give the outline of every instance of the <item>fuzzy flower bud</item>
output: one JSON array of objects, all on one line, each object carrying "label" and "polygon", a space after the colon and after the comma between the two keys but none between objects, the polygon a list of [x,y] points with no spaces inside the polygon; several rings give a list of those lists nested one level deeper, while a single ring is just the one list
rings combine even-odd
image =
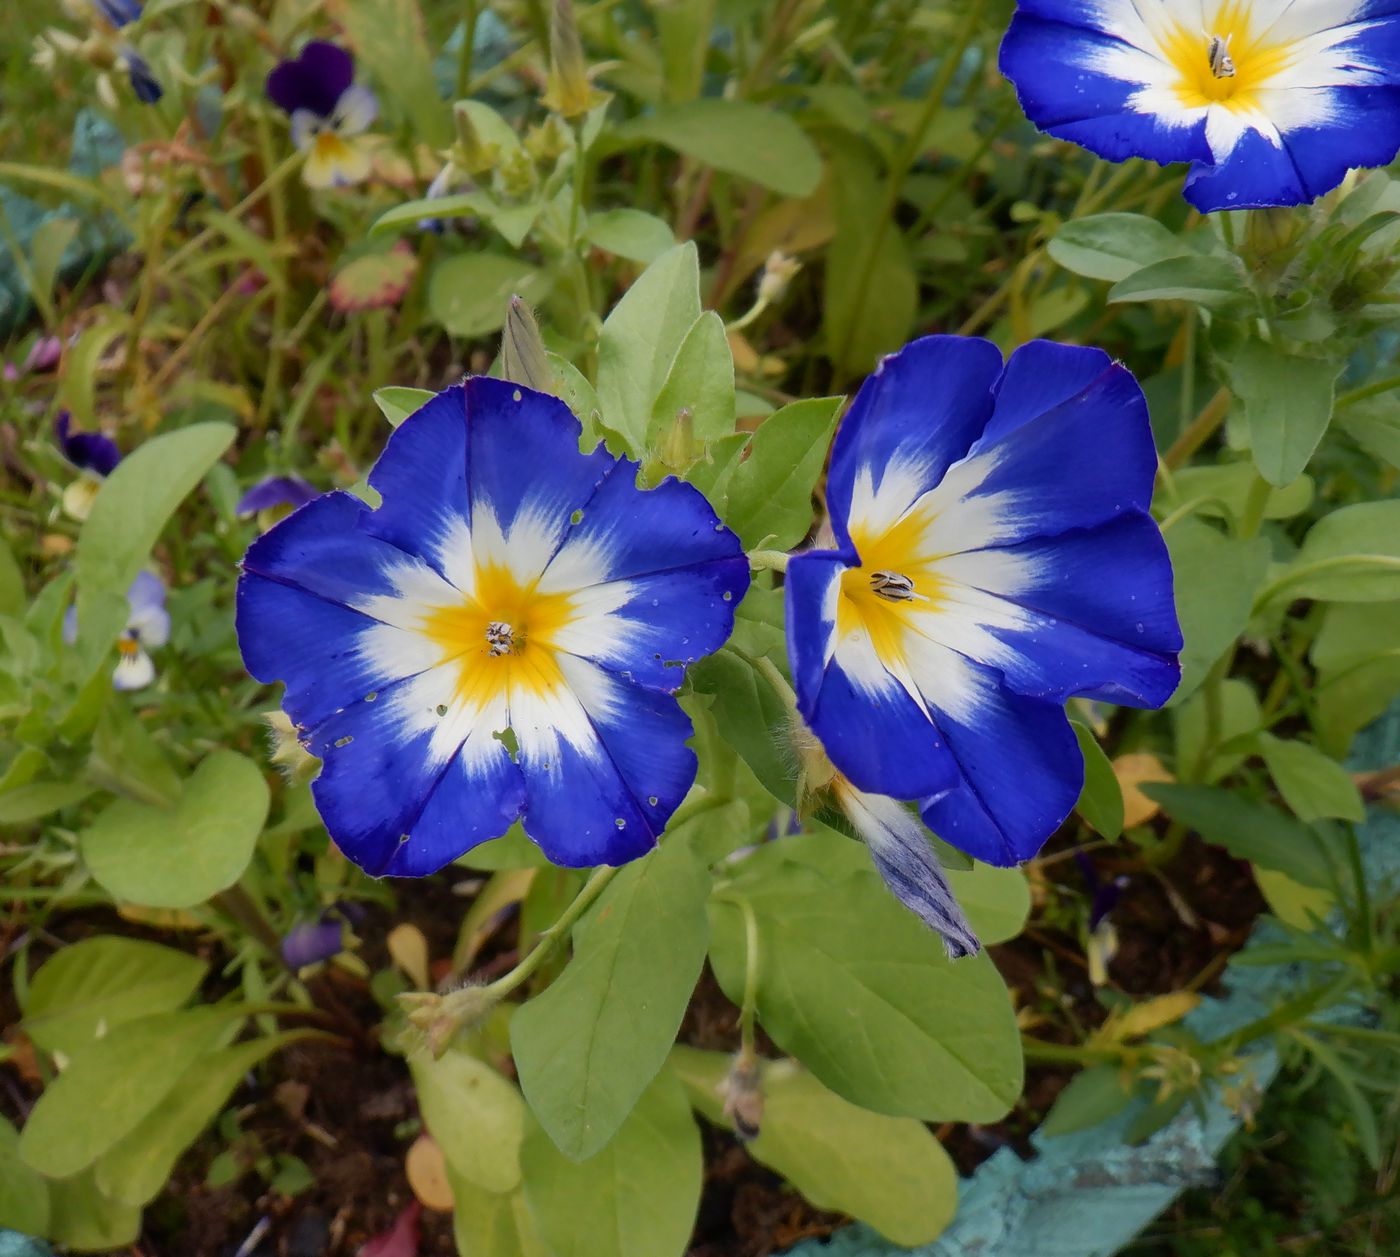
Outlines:
[{"label": "fuzzy flower bud", "polygon": [[737,1135],[744,1143],[757,1138],[760,1132],[764,1107],[764,1097],[759,1059],[752,1054],[741,1051],[735,1058],[721,1088],[724,1115],[733,1125]]}]

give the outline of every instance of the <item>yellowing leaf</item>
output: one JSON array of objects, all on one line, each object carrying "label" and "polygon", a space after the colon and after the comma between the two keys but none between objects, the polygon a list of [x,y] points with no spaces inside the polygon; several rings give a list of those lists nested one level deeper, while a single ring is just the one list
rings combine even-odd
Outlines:
[{"label": "yellowing leaf", "polygon": [[1112,1015],[1089,1040],[1096,1045],[1120,1043],[1147,1035],[1153,1031],[1178,1021],[1198,1005],[1201,997],[1194,992],[1180,991],[1155,997],[1133,1006],[1124,1013]]},{"label": "yellowing leaf", "polygon": [[1117,757],[1112,763],[1114,774],[1118,779],[1123,795],[1123,827],[1128,828],[1145,823],[1158,813],[1160,806],[1141,791],[1140,787],[1143,782],[1174,782],[1175,778],[1154,754],[1146,753],[1131,753]]},{"label": "yellowing leaf", "polygon": [[392,959],[402,972],[421,990],[428,990],[431,986],[429,974],[429,948],[426,938],[418,927],[405,923],[395,927],[387,936],[386,945]]},{"label": "yellowing leaf", "polygon": [[450,1213],[454,1207],[454,1199],[448,1180],[446,1162],[442,1150],[429,1134],[419,1136],[410,1147],[405,1160],[405,1172],[410,1186],[418,1200],[428,1208]]}]

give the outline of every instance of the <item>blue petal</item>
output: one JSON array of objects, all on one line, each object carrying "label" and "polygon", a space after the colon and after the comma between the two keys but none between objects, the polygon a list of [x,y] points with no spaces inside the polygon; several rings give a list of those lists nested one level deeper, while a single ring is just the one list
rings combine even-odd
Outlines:
[{"label": "blue petal", "polygon": [[122,456],[115,442],[100,433],[73,431],[71,413],[63,409],[55,420],[55,435],[64,456],[70,463],[81,470],[90,471],[102,477],[108,476],[120,461]]},{"label": "blue petal", "polygon": [[813,708],[827,666],[835,649],[836,610],[840,582],[843,572],[858,563],[854,550],[845,548],[831,551],[811,551],[795,555],[789,560],[784,582],[786,639],[790,666],[799,702],[808,709]]},{"label": "blue petal", "polygon": [[579,453],[580,425],[566,405],[557,398],[502,380],[479,376],[466,382],[473,515],[485,506],[507,534],[523,522],[538,529],[552,557],[570,524],[573,511],[585,509],[596,488],[614,467],[615,461],[601,445],[588,455]]},{"label": "blue petal", "polygon": [[502,835],[519,816],[524,800],[524,782],[506,747],[480,724],[442,758],[431,753],[432,734],[406,732],[405,709],[411,702],[411,678],[380,688],[373,702],[361,700],[332,715],[314,730],[308,741],[308,750],[323,760],[322,771],[312,783],[314,800],[332,836],[345,855],[373,875],[421,875],[432,872],[481,842]]},{"label": "blue petal", "polygon": [[281,506],[299,507],[313,500],[320,492],[302,477],[277,475],[265,477],[249,488],[240,499],[235,508],[236,514],[243,516],[253,515],[261,511]]},{"label": "blue petal", "polygon": [[94,4],[105,20],[118,29],[135,22],[142,16],[142,5],[139,0],[93,0]]},{"label": "blue petal", "polygon": [[1123,366],[1112,365],[1073,398],[1016,428],[1007,439],[980,442],[957,471],[957,483],[969,503],[999,495],[1005,505],[998,509],[991,538],[980,538],[973,545],[1003,544],[1096,525],[1128,511],[1145,511],[1150,503],[1157,462],[1143,394],[1134,377]]},{"label": "blue petal", "polygon": [[1061,706],[1010,693],[991,671],[969,661],[966,666],[978,697],[968,718],[961,721],[944,711],[936,717],[961,780],[952,789],[922,800],[920,810],[926,824],[945,841],[987,863],[1007,867],[1031,858],[1072,811],[1083,784],[1083,763],[1077,740]]},{"label": "blue petal", "polygon": [[799,712],[823,745],[835,766],[863,790],[905,799],[944,790],[957,779],[956,768],[949,759],[942,736],[922,704],[888,673],[867,668],[877,689],[850,675],[834,657],[822,677],[820,687],[814,693],[801,686],[796,692]]},{"label": "blue petal", "polygon": [[913,495],[937,484],[952,463],[963,456],[982,431],[991,411],[991,390],[1003,366],[1000,351],[988,341],[968,337],[932,336],[917,340],[883,360],[862,385],[836,436],[833,446],[827,493],[833,527],[839,540],[848,542],[847,522],[857,478],[866,475],[877,489],[892,465],[909,471]]},{"label": "blue petal", "polygon": [[592,730],[577,741],[561,734],[553,751],[535,751],[530,734],[518,729],[520,767],[525,776],[528,798],[524,828],[553,863],[568,867],[622,864],[649,851],[695,780],[696,757],[685,743],[693,728],[674,698],[629,684],[588,662],[561,656],[561,668]]},{"label": "blue petal", "polygon": [[996,386],[993,414],[982,436],[983,444],[1001,439],[1027,422],[1069,401],[1091,385],[1114,363],[1102,349],[1060,344],[1044,340],[1031,340],[1013,351]]},{"label": "blue petal", "polygon": [[332,958],[342,950],[342,923],[337,919],[326,916],[314,922],[304,923],[296,926],[283,937],[280,948],[282,959],[288,967],[295,970]]},{"label": "blue petal", "polygon": [[[966,553],[967,583],[1002,598],[1018,609],[1025,622],[1016,628],[991,626],[991,634],[1013,647],[1010,658],[995,660],[1008,685],[1021,694],[1062,702],[1074,694],[1136,707],[1158,707],[1170,697],[1179,682],[1182,639],[1175,610],[1170,559],[1156,522],[1145,514],[1133,512],[1096,527],[999,549]],[[998,556],[1013,556],[1030,579],[1010,592],[992,579]]]},{"label": "blue petal", "polygon": [[141,570],[133,580],[127,592],[128,605],[134,614],[164,607],[166,599],[166,589],[159,576],[148,570]]},{"label": "blue petal", "polygon": [[154,104],[163,98],[163,89],[145,58],[135,49],[129,45],[122,48],[119,55],[126,69],[134,93],[140,102],[146,104]]},{"label": "blue petal", "polygon": [[[1054,136],[1074,142],[1111,161],[1141,156],[1161,163],[1211,160],[1204,116],[1187,126],[1174,125],[1153,115],[1138,112],[1127,102],[1144,84],[1105,75],[1094,68],[1097,57],[1124,47],[1123,42],[1099,30],[1036,16],[1023,4],[1012,20],[1000,49],[999,67],[1013,84],[1024,112],[1036,126]],[[1089,5],[1054,5],[1072,19],[1076,10],[1085,9],[1084,22],[1101,21]]]}]

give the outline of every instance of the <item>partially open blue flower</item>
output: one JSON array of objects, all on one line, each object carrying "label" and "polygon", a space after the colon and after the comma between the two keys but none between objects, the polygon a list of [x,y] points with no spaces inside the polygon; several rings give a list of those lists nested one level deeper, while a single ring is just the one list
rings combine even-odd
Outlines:
[{"label": "partially open blue flower", "polygon": [[370,89],[354,84],[354,61],[349,53],[325,40],[308,42],[297,58],[280,63],[269,75],[265,86],[270,99],[290,116],[293,144],[307,155],[303,178],[309,186],[319,188],[348,185],[364,181],[371,169],[370,156],[362,145],[351,142],[370,127],[377,115],[377,101]]},{"label": "partially open blue flower", "polygon": [[648,852],[695,777],[689,722],[673,697],[688,663],[718,648],[732,630],[734,608],[748,586],[748,566],[738,541],[694,488],[673,479],[641,491],[635,462],[613,458],[603,447],[579,453],[580,426],[561,400],[508,382],[476,376],[439,394],[397,428],[368,481],[383,499],[375,511],[347,493],[331,493],[298,510],[249,547],[238,592],[237,629],[247,668],[261,681],[285,680],[283,706],[323,768],[311,788],[330,833],[347,856],[373,874],[425,875],[522,819],[527,833],[554,862],[569,866],[621,863]]},{"label": "partially open blue flower", "polygon": [[154,104],[163,97],[163,89],[145,58],[132,45],[123,45],[118,52],[119,59],[126,70],[132,88],[139,101],[145,104]]},{"label": "partially open blue flower", "polygon": [[1082,758],[1062,704],[1075,694],[1133,706],[1159,706],[1178,684],[1180,643],[1167,550],[1148,509],[1157,464],[1144,399],[1133,375],[1098,350],[1035,341],[1015,351],[1006,366],[994,344],[978,339],[933,335],[887,358],[862,387],[835,440],[828,483],[828,503],[837,549],[797,554],[787,567],[787,642],[799,710],[838,769],[863,791],[919,801],[924,820],[944,840],[986,862],[1006,866],[1031,857],[1072,809],[1082,785]]},{"label": "partially open blue flower", "polygon": [[1400,149],[1400,18],[1393,6],[1372,0],[1205,0],[1205,4],[1178,0],[1021,0],[1001,48],[1000,69],[1016,86],[1022,106],[1037,127],[1112,160],[1140,157],[1163,163],[1192,162],[1185,197],[1201,211],[1305,203],[1337,186],[1349,168],[1386,166]]},{"label": "partially open blue flower", "polygon": [[290,969],[297,970],[333,958],[343,950],[343,922],[332,913],[324,913],[315,922],[305,922],[292,928],[281,940],[280,950],[283,961]]},{"label": "partially open blue flower", "polygon": [[[148,571],[142,571],[135,578],[127,593],[129,613],[126,625],[117,643],[118,661],[113,673],[113,688],[124,691],[138,690],[150,685],[156,678],[155,667],[147,651],[165,644],[169,640],[170,616],[165,607],[166,589],[159,577]],[[64,615],[63,638],[70,645],[77,641],[78,627],[76,607],[70,607]]]},{"label": "partially open blue flower", "polygon": [[276,475],[263,478],[248,489],[237,503],[236,512],[241,518],[279,510],[294,510],[318,497],[319,491],[303,478],[293,475]]}]

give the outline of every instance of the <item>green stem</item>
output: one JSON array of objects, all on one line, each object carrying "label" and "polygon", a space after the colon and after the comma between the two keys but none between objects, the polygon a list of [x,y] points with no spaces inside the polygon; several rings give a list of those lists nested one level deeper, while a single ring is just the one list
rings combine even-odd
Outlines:
[{"label": "green stem", "polygon": [[1123,1060],[1124,1050],[1120,1048],[1098,1047],[1052,1044],[1024,1034],[1022,1040],[1023,1055],[1029,1061],[1064,1062],[1084,1065],[1102,1063],[1116,1064]]},{"label": "green stem", "polygon": [[864,257],[850,310],[851,315],[843,341],[834,357],[838,365],[848,360],[853,339],[861,318],[875,267],[885,235],[892,223],[906,177],[922,150],[925,136],[941,110],[947,91],[969,45],[977,32],[986,0],[973,0],[950,48],[946,50],[919,117],[888,173],[883,203],[876,216]]},{"label": "green stem", "polygon": [[455,98],[459,100],[466,97],[471,77],[478,12],[478,0],[464,0],[463,11],[463,40],[457,70]]},{"label": "green stem", "polygon": [[217,893],[211,899],[212,905],[235,923],[280,961],[281,957],[281,936],[264,914],[261,908],[242,884],[237,883],[227,889]]},{"label": "green stem", "polygon": [[1251,539],[1257,535],[1262,524],[1264,512],[1274,488],[1255,470],[1239,525],[1238,536],[1242,539]]},{"label": "green stem", "polygon": [[617,867],[605,866],[597,869],[572,902],[548,929],[544,931],[536,945],[514,968],[484,988],[485,992],[497,999],[503,998],[524,983],[553,952],[562,940],[567,937],[573,926],[596,900],[619,870]]},{"label": "green stem", "polygon": [[1351,567],[1360,569],[1363,573],[1368,569],[1378,569],[1384,571],[1400,571],[1400,557],[1380,555],[1341,555],[1292,568],[1264,586],[1255,598],[1253,610],[1256,614],[1265,607],[1291,585],[1329,571]]},{"label": "green stem", "polygon": [[1340,395],[1336,400],[1334,409],[1340,409],[1400,387],[1400,375],[1394,375],[1351,390]]},{"label": "green stem", "polygon": [[[269,173],[262,182],[245,196],[227,215],[231,218],[238,218],[270,192],[302,163],[303,153],[294,151]],[[161,268],[166,274],[174,275],[179,265],[209,241],[220,230],[216,224],[211,224],[202,230],[164,262]]]},{"label": "green stem", "polygon": [[786,572],[790,556],[785,552],[769,550],[756,550],[751,552],[747,556],[752,569],[780,572]]},{"label": "green stem", "polygon": [[755,1055],[755,1032],[756,1004],[759,975],[759,943],[757,921],[751,905],[745,898],[737,901],[743,916],[745,931],[746,964],[743,1000],[740,1011],[741,1052],[744,1059],[753,1059]]},{"label": "green stem", "polygon": [[1231,397],[1230,391],[1222,386],[1177,438],[1161,460],[1170,469],[1175,470],[1188,461],[1215,432],[1228,414]]}]

